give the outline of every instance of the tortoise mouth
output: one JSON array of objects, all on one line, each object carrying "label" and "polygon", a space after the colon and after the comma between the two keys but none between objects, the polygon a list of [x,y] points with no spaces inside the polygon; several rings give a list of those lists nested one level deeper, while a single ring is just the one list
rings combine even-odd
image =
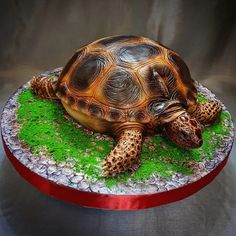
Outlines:
[{"label": "tortoise mouth", "polygon": [[169,139],[178,146],[183,147],[181,148],[191,149],[198,148],[202,146],[203,142],[202,138],[195,138],[197,137],[191,138],[191,135],[188,139],[184,139],[180,137],[176,138],[174,138],[170,136],[168,136]]},{"label": "tortoise mouth", "polygon": [[192,140],[189,142],[185,142],[187,141],[180,143],[175,143],[178,145],[184,148],[188,149],[192,149],[201,147],[203,143],[203,140],[202,139],[198,139],[198,140],[193,142]]}]

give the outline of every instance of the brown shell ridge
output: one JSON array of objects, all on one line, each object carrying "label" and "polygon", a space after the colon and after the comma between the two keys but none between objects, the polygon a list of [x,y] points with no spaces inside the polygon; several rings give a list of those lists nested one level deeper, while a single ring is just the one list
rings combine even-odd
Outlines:
[{"label": "brown shell ridge", "polygon": [[[132,109],[128,108],[118,108],[111,106],[109,106],[105,104],[93,97],[89,96],[78,97],[74,96],[67,90],[67,94],[64,96],[60,97],[62,100],[64,102],[74,110],[82,113],[87,115],[91,115],[96,117],[100,119],[102,119],[113,122],[120,122],[133,121],[137,120],[133,117],[135,116],[130,116],[130,111],[133,111],[134,115],[139,112],[140,113],[142,112],[145,117],[144,121],[142,122],[146,123],[150,121],[150,115],[146,112],[145,108],[147,105],[148,101],[144,101],[136,106],[132,107]],[[119,113],[120,117],[116,119],[112,118],[112,113],[113,113],[115,112]],[[91,106],[96,106],[97,111],[99,110],[100,112],[94,112],[94,114],[91,110]],[[84,107],[82,108],[79,107],[79,103],[80,101],[84,102]]]},{"label": "brown shell ridge", "polygon": [[[59,87],[64,88],[64,94],[61,94],[59,90],[59,92],[57,91],[56,93],[59,98],[63,100],[66,104],[71,105],[66,101],[69,99],[66,99],[71,97],[76,100],[83,100],[83,98],[90,98],[96,102],[98,104],[102,106],[107,107],[112,109],[121,110],[134,109],[141,106],[142,107],[146,102],[147,101],[143,99],[143,101],[137,103],[131,107],[125,108],[120,107],[118,108],[116,107],[103,102],[95,98],[97,97],[92,95],[92,91],[94,90],[96,91],[96,88],[92,89],[91,88],[91,92],[86,95],[85,94],[81,95],[75,94],[75,92],[70,90],[70,89],[66,83],[66,82],[62,84],[64,85],[60,85]],[[140,86],[142,86],[142,83],[139,81],[138,81]]]},{"label": "brown shell ridge", "polygon": [[144,84],[143,86],[144,83],[142,79],[141,77],[140,79],[139,72],[138,74],[135,70],[133,73],[135,77],[136,77],[141,88],[146,97],[149,98],[150,97],[147,91],[146,90]]},{"label": "brown shell ridge", "polygon": [[[116,38],[123,37],[123,40],[118,40],[114,43],[117,45],[117,44],[132,43],[136,43],[143,40],[143,37],[142,36],[128,35],[114,35],[112,36],[104,37],[93,42],[92,45],[102,45],[101,41],[102,43],[105,40],[111,40]],[[112,43],[108,43],[112,45],[108,45],[108,47],[112,47],[113,46]],[[126,39],[124,38],[125,36],[126,38]]]}]

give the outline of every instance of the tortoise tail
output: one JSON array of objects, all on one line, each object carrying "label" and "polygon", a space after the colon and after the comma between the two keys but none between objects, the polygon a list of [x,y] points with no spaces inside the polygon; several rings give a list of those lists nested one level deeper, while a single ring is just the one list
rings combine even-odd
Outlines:
[{"label": "tortoise tail", "polygon": [[33,78],[30,82],[30,87],[32,92],[42,99],[58,99],[57,94],[56,96],[55,90],[57,79],[56,77],[38,76],[40,77],[33,77]]}]

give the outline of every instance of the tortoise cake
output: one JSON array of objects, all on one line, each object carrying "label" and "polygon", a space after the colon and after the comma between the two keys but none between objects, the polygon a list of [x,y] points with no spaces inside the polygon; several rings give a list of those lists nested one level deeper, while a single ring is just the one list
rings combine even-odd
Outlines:
[{"label": "tortoise cake", "polygon": [[220,103],[216,101],[197,103],[197,91],[194,81],[191,77],[188,67],[176,52],[150,39],[139,36],[114,36],[100,39],[77,50],[63,69],[58,79],[40,76],[31,80],[31,90],[39,97],[43,99],[59,99],[67,112],[76,120],[88,129],[113,136],[117,141],[115,146],[105,158],[103,176],[113,176],[124,172],[128,170],[135,171],[140,165],[139,157],[141,152],[143,136],[158,133],[162,134],[178,145],[185,148],[196,148],[202,146],[202,134],[204,125],[212,124],[219,116],[221,109]]}]

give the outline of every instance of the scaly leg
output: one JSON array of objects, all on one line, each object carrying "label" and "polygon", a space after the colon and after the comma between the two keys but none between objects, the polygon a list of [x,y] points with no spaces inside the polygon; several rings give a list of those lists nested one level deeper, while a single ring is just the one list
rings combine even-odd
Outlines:
[{"label": "scaly leg", "polygon": [[55,89],[56,83],[58,78],[54,77],[50,77],[44,76],[45,77],[40,76],[38,77],[33,77],[33,78],[30,82],[30,87],[33,93],[36,94],[39,98],[44,99],[58,99],[58,98],[55,93]]},{"label": "scaly leg", "polygon": [[197,109],[192,113],[192,116],[196,118],[200,123],[204,125],[211,124],[215,122],[219,116],[222,109],[221,105],[219,102],[215,101],[208,101],[210,102],[198,103]]},{"label": "scaly leg", "polygon": [[103,176],[114,176],[121,173],[126,171],[129,170],[137,169],[140,164],[139,156],[141,151],[142,139],[142,132],[140,129],[136,128],[130,128],[123,131],[118,138],[118,141],[115,147],[113,148],[108,156],[106,156],[104,163],[104,168],[103,166],[104,171]]}]

